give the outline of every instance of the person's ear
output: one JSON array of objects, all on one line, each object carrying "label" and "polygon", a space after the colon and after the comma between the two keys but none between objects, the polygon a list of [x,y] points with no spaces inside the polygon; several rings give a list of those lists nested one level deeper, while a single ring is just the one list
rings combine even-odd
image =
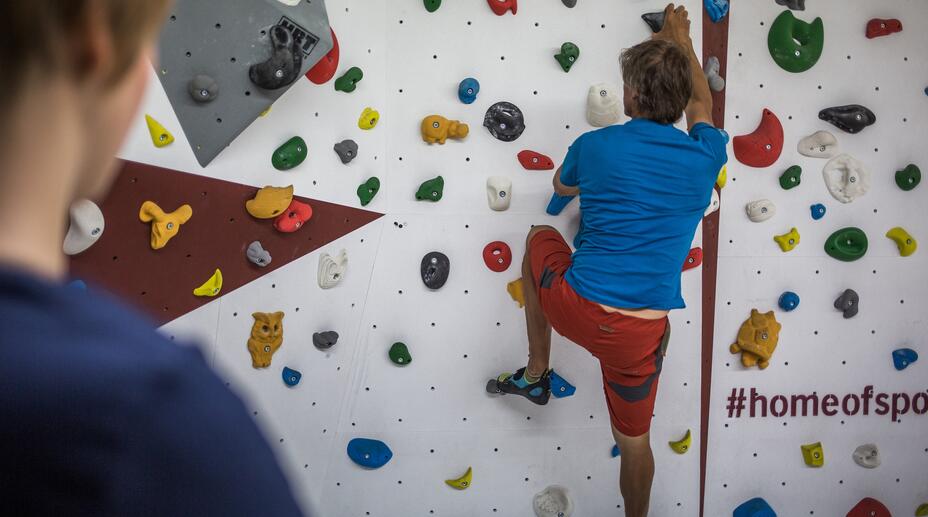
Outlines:
[{"label": "person's ear", "polygon": [[106,22],[104,10],[97,6],[86,10],[82,24],[75,28],[70,40],[70,47],[75,65],[75,69],[78,79],[97,83],[104,83],[110,78],[114,68],[116,55],[113,37]]}]

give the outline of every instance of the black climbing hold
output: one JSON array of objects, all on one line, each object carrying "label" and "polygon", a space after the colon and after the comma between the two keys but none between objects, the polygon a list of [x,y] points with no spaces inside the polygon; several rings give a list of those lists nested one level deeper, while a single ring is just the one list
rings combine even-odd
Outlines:
[{"label": "black climbing hold", "polygon": [[525,128],[524,116],[519,108],[513,104],[505,101],[503,102],[498,102],[489,107],[485,115],[484,125],[493,136],[501,141],[508,142],[516,140],[521,135]]},{"label": "black climbing hold", "polygon": [[571,8],[575,7],[577,3],[577,0],[562,0],[562,2],[566,7]]},{"label": "black climbing hold", "polygon": [[648,25],[654,33],[660,32],[663,27],[665,19],[665,14],[664,11],[645,13],[640,16]]},{"label": "black climbing hold", "polygon": [[302,52],[289,29],[280,24],[272,27],[269,32],[271,44],[271,55],[266,61],[251,66],[249,70],[249,78],[256,86],[268,90],[275,90],[291,84],[299,77],[303,58]]},{"label": "black climbing hold", "polygon": [[358,144],[351,139],[339,142],[334,145],[334,150],[338,155],[343,164],[347,164],[353,160],[357,156],[358,148]]},{"label": "black climbing hold", "polygon": [[333,331],[323,331],[325,332],[313,333],[312,340],[315,347],[321,350],[327,350],[336,344],[339,336],[337,332]]},{"label": "black climbing hold", "polygon": [[448,257],[440,252],[433,251],[425,255],[421,262],[420,271],[423,282],[429,289],[436,290],[442,287],[447,280],[450,273],[450,261]]},{"label": "black climbing hold", "polygon": [[196,75],[188,84],[188,92],[193,100],[198,103],[208,103],[215,99],[219,94],[219,85],[212,77],[205,75]]},{"label": "black climbing hold", "polygon": [[801,11],[805,10],[805,0],[775,0],[777,4],[784,6],[792,10],[797,10]]},{"label": "black climbing hold", "polygon": [[834,301],[834,307],[843,312],[843,317],[846,319],[851,318],[857,314],[859,309],[859,295],[853,289],[847,289]]},{"label": "black climbing hold", "polygon": [[819,112],[819,118],[829,122],[845,132],[852,133],[858,133],[866,127],[872,125],[876,120],[875,114],[867,108],[860,105],[855,104],[832,107],[824,109]]}]

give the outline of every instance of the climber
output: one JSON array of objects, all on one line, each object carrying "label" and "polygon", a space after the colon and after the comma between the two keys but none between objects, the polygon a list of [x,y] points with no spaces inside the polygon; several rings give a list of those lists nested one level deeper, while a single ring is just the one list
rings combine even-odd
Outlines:
[{"label": "climber", "polygon": [[[574,254],[556,228],[538,225],[529,232],[522,268],[529,349],[528,365],[499,381],[501,391],[520,394],[537,403],[546,403],[549,387],[549,358],[552,326],[562,335],[587,349],[600,361],[606,400],[616,442],[622,452],[620,487],[627,517],[647,515],[654,467],[649,441],[649,429],[669,328],[667,311],[684,307],[679,277],[696,229],[707,207],[718,172],[727,159],[725,134],[712,126],[712,98],[689,34],[690,21],[685,7],[669,4],[665,10],[665,26],[649,40],[624,50],[621,55],[625,112],[632,120],[581,135],[571,146],[553,181],[556,194],[581,197],[581,221]],[[688,134],[672,126],[685,113]]]},{"label": "climber", "polygon": [[134,120],[149,78],[155,39],[171,3],[167,0],[32,0],[0,2],[0,22],[4,38],[0,51],[0,107],[4,116],[0,124],[0,431],[0,499],[9,515],[301,515],[272,451],[242,403],[214,374],[196,347],[181,347],[157,334],[149,322],[107,296],[67,285],[68,263],[62,251],[70,205],[77,199],[101,200],[116,175],[115,154]]}]

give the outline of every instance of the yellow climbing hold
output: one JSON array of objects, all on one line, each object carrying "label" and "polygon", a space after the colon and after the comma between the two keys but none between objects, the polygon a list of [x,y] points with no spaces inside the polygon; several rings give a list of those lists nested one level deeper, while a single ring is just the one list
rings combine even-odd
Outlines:
[{"label": "yellow climbing hold", "polygon": [[445,483],[454,488],[460,490],[464,490],[468,488],[471,484],[472,478],[472,468],[468,466],[466,473],[462,476],[456,479],[445,480]]},{"label": "yellow climbing hold", "polygon": [[782,235],[774,236],[774,239],[777,243],[783,252],[788,252],[793,250],[800,242],[800,235],[797,229],[794,227],[787,233]]},{"label": "yellow climbing hold", "polygon": [[928,516],[928,503],[923,503],[916,508],[915,515],[917,517],[924,517]]},{"label": "yellow climbing hold", "polygon": [[288,208],[293,198],[293,185],[285,187],[276,187],[266,186],[258,190],[254,198],[245,202],[247,212],[254,217],[260,219],[267,219],[279,216]]},{"label": "yellow climbing hold", "polygon": [[193,291],[193,295],[204,297],[214,297],[221,291],[223,280],[221,270],[217,268],[212,276],[200,286]]},{"label": "yellow climbing hold", "polygon": [[671,449],[675,452],[679,454],[685,454],[689,449],[691,445],[691,434],[690,430],[687,430],[686,434],[681,440],[668,442]]},{"label": "yellow climbing hold", "polygon": [[374,128],[377,124],[379,120],[379,112],[367,106],[363,111],[358,121],[358,125],[360,129],[365,130],[369,130]]},{"label": "yellow climbing hold", "polygon": [[258,115],[261,117],[265,117],[271,110],[271,106],[269,106]]},{"label": "yellow climbing hold", "polygon": [[894,227],[888,231],[885,235],[896,243],[901,256],[907,257],[915,253],[917,246],[917,242],[907,231],[900,227]]},{"label": "yellow climbing hold", "polygon": [[517,302],[520,308],[524,307],[525,303],[524,299],[523,286],[522,279],[520,278],[507,284],[507,292],[509,293],[513,300]]},{"label": "yellow climbing hold", "polygon": [[720,189],[724,188],[727,182],[727,164],[723,166],[719,172],[716,183]]},{"label": "yellow climbing hold", "polygon": [[149,115],[145,114],[145,118],[152,142],[155,147],[160,148],[164,147],[174,142],[174,136],[161,124]]},{"label": "yellow climbing hold", "polygon": [[186,223],[192,216],[192,208],[188,205],[183,205],[171,213],[166,213],[155,203],[151,201],[145,201],[140,208],[139,217],[142,222],[151,222],[151,230],[150,245],[152,249],[159,249],[164,247],[168,242],[172,238],[178,233],[181,225]]},{"label": "yellow climbing hold", "polygon": [[816,442],[816,443],[801,445],[801,449],[804,461],[809,467],[822,467],[824,464],[824,454],[821,442]]}]

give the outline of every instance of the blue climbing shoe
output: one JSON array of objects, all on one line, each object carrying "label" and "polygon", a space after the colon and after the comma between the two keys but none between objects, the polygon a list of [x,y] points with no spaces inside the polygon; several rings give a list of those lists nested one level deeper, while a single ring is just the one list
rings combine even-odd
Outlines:
[{"label": "blue climbing shoe", "polygon": [[515,374],[505,373],[501,374],[498,378],[490,380],[487,385],[487,392],[495,394],[502,393],[520,395],[526,398],[532,402],[539,405],[546,405],[551,394],[550,381],[550,370],[546,371],[539,380],[533,383],[529,383],[525,382],[524,377],[525,368],[523,367],[515,372]]}]

